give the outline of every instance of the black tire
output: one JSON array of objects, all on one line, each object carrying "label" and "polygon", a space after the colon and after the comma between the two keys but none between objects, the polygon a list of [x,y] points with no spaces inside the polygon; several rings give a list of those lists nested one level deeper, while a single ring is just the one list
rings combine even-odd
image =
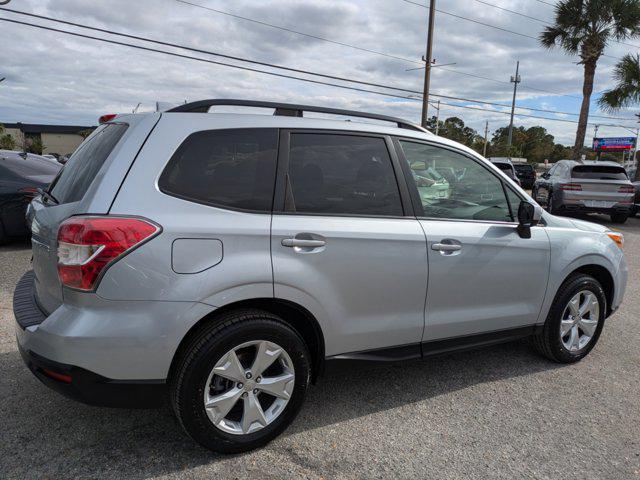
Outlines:
[{"label": "black tire", "polygon": [[[187,434],[204,447],[213,451],[224,453],[237,453],[251,450],[263,446],[284,431],[297,415],[303,403],[310,377],[310,358],[307,347],[301,337],[278,317],[270,313],[258,310],[240,310],[222,314],[195,336],[177,360],[170,379],[170,400],[176,416]],[[283,348],[291,359],[294,368],[295,382],[292,394],[283,411],[268,425],[253,433],[241,434],[228,433],[216,427],[207,415],[204,406],[204,391],[208,376],[215,364],[228,352],[239,345],[256,340],[266,340],[275,343]]]},{"label": "black tire", "polygon": [[[533,346],[543,355],[553,361],[560,363],[574,363],[585,357],[597,343],[604,324],[606,308],[606,297],[600,283],[594,278],[588,275],[578,273],[570,276],[560,287],[552,304],[542,331],[533,337]],[[579,350],[575,351],[570,351],[564,346],[560,337],[560,321],[570,299],[580,290],[588,290],[594,293],[598,299],[600,315],[596,330],[589,343]]]},{"label": "black tire", "polygon": [[5,235],[5,233],[3,225],[1,221],[0,222],[0,245],[1,245],[5,244],[8,240],[8,239]]},{"label": "black tire", "polygon": [[626,222],[628,217],[628,213],[612,213],[610,216],[612,222],[621,224]]},{"label": "black tire", "polygon": [[553,192],[549,190],[548,192],[547,203],[547,210],[550,214],[555,215],[557,212],[553,205]]}]

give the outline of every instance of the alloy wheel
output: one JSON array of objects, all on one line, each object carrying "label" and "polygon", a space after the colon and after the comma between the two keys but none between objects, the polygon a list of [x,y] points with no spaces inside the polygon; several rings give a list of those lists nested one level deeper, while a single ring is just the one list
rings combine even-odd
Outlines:
[{"label": "alloy wheel", "polygon": [[263,340],[257,340],[243,343],[232,349],[220,358],[211,371],[205,384],[204,399],[205,410],[212,423],[221,430],[227,433],[239,435],[253,433],[274,422],[284,410],[292,395],[295,383],[295,373],[291,359],[285,350],[275,343]]},{"label": "alloy wheel", "polygon": [[564,311],[560,324],[560,337],[564,346],[568,351],[575,352],[580,350],[589,344],[596,332],[600,316],[600,306],[597,296],[592,292],[588,290],[582,290],[575,294],[568,303]]}]

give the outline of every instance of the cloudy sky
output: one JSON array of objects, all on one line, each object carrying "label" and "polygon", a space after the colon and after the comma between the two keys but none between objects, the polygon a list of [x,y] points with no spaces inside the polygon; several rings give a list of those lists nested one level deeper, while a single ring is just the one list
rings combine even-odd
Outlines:
[{"label": "cloudy sky", "polygon": [[[418,70],[425,49],[427,9],[415,4],[426,4],[429,0],[359,0],[355,1],[321,0],[187,0],[11,0],[5,7],[82,24],[244,58],[418,91],[422,88],[423,70]],[[95,41],[0,21],[0,77],[7,77],[0,85],[0,122],[23,122],[92,125],[104,113],[129,112],[140,103],[139,111],[154,110],[156,101],[176,103],[207,98],[243,98],[295,102],[385,113],[420,121],[420,103],[417,99],[399,98],[320,85]],[[519,59],[521,79],[517,105],[577,114],[581,100],[582,68],[575,59],[560,52],[542,50],[534,39],[553,15],[552,0],[439,0],[433,53],[438,64],[454,64],[433,69],[431,91],[435,94],[510,104],[513,86],[508,82]],[[442,99],[441,118],[459,116],[480,132],[488,120],[490,132],[509,123],[508,108]],[[0,18],[17,20],[236,65],[252,66],[242,62],[129,39],[0,10]],[[543,125],[563,144],[573,143],[576,116],[521,109],[520,113],[557,119],[563,122],[516,116],[516,125]],[[599,62],[593,97],[612,86],[611,72],[617,58],[637,48],[613,42]],[[632,109],[615,115],[629,120],[592,117],[589,122],[601,124],[599,135],[626,136],[630,131],[604,123],[636,127]],[[407,97],[410,93],[332,81],[341,84]],[[515,32],[510,33],[466,20],[460,16]],[[304,33],[308,36],[264,25],[258,21]],[[591,114],[607,116],[593,104]],[[254,66],[259,69],[276,72],[273,68]],[[640,45],[640,38],[626,42]],[[591,124],[586,137],[594,135]],[[513,14],[495,6],[524,14]]]}]

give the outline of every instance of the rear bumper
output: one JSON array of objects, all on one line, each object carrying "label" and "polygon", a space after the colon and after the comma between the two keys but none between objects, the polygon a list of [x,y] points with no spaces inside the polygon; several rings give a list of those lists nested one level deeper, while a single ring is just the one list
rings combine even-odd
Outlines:
[{"label": "rear bumper", "polygon": [[24,362],[34,375],[44,384],[53,390],[69,398],[89,405],[105,407],[134,408],[157,408],[163,405],[167,396],[166,381],[116,381],[99,375],[79,367],[60,363],[42,357],[33,352],[24,350],[19,343],[18,347]]},{"label": "rear bumper", "polygon": [[63,304],[49,314],[39,309],[33,292],[34,274],[28,271],[19,282],[14,293],[14,314],[16,318],[16,339],[25,363],[38,379],[53,389],[67,396],[92,405],[147,408],[163,404],[165,397],[166,381],[175,351],[191,326],[214,309],[210,306],[198,303],[182,302],[110,301],[93,294],[70,293]]},{"label": "rear bumper", "polygon": [[581,203],[569,203],[563,202],[558,208],[566,212],[587,213],[595,213],[608,214],[617,213],[630,215],[632,210],[632,205],[626,204],[616,204],[610,207],[589,207]]}]

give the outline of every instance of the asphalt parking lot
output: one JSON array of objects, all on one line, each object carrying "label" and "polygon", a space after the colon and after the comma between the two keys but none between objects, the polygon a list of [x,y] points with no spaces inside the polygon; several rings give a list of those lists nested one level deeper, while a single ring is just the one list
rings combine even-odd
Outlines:
[{"label": "asphalt parking lot", "polygon": [[[25,241],[0,248],[0,478],[145,478],[326,478],[489,478],[640,479],[640,332],[637,325],[640,314],[640,219],[631,219],[618,229],[624,232],[630,273],[628,289],[622,308],[608,321],[598,345],[582,363],[561,367],[540,358],[523,342],[401,364],[350,364],[330,369],[317,385],[311,388],[303,411],[288,431],[262,450],[235,456],[217,456],[197,446],[183,434],[169,410],[123,410],[94,408],[75,403],[42,386],[23,365],[16,348],[11,300],[13,288],[20,276],[29,267],[30,249]],[[606,224],[606,216],[590,218]]]}]

